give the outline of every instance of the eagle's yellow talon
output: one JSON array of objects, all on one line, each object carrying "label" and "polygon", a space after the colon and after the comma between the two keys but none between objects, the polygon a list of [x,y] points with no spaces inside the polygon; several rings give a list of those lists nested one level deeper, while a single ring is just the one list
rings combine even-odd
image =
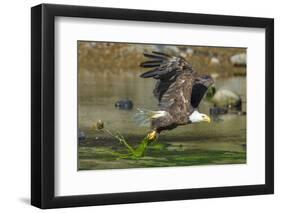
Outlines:
[{"label": "eagle's yellow talon", "polygon": [[155,140],[157,137],[157,132],[155,131],[153,131],[151,132],[147,135],[147,138],[150,140]]}]

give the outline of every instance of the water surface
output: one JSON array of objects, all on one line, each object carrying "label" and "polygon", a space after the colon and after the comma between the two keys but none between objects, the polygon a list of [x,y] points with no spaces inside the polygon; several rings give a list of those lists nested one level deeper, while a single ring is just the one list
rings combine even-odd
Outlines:
[{"label": "water surface", "polygon": [[[125,168],[148,167],[171,166],[209,165],[218,164],[231,164],[246,163],[246,116],[241,116],[228,114],[220,117],[220,121],[210,123],[201,123],[183,126],[177,128],[171,131],[162,132],[157,143],[151,144],[144,158],[138,159],[121,159],[116,156],[115,152],[126,153],[126,149],[113,138],[101,132],[91,130],[92,124],[98,120],[102,120],[107,128],[111,130],[120,132],[132,146],[136,147],[145,136],[150,129],[146,127],[139,127],[135,122],[133,118],[137,108],[155,110],[157,110],[157,102],[152,93],[155,82],[153,79],[143,79],[139,77],[140,72],[136,71],[120,74],[91,73],[85,71],[79,78],[79,128],[88,136],[84,142],[79,144],[78,163],[79,161],[78,169],[82,170],[91,169],[108,169]],[[222,78],[216,79],[216,88],[228,88],[242,96],[243,103],[243,111],[246,111],[246,77],[232,77],[230,78]],[[134,109],[127,111],[115,109],[114,103],[119,100],[128,98],[134,102]],[[200,106],[199,111],[203,113],[209,114],[210,103],[204,100]]]}]

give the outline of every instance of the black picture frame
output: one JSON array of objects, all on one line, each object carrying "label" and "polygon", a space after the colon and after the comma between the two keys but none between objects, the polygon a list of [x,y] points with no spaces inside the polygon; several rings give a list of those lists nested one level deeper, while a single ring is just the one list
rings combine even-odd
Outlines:
[{"label": "black picture frame", "polygon": [[[264,18],[231,16],[200,14],[141,10],[119,9],[96,7],[74,6],[46,4],[42,4],[31,8],[31,102],[31,204],[43,209],[50,208],[114,204],[146,202],[177,200],[187,199],[210,198],[266,194],[270,194],[274,193],[274,85],[274,20],[269,18]],[[192,24],[226,26],[231,26],[255,28],[264,28],[266,33],[265,64],[266,103],[265,170],[265,184],[257,185],[236,186],[192,189],[185,189],[121,193],[69,196],[63,196],[57,197],[54,195],[55,183],[54,159],[55,108],[54,61],[55,57],[54,36],[54,24],[55,18],[60,16],[67,17],[94,18],[120,20]]]}]

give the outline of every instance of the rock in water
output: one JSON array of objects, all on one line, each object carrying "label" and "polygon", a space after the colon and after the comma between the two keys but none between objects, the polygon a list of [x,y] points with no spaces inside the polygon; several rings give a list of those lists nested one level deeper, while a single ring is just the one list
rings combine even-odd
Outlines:
[{"label": "rock in water", "polygon": [[214,107],[210,108],[210,115],[213,116],[221,115],[226,114],[228,113],[228,109],[227,108],[217,107]]},{"label": "rock in water", "polygon": [[235,66],[246,66],[247,60],[246,54],[244,53],[240,53],[242,54],[238,54],[234,55],[231,57],[230,58],[231,63]]},{"label": "rock in water", "polygon": [[120,100],[115,103],[115,107],[121,110],[131,110],[133,107],[133,103],[132,101],[128,99],[123,99],[125,100]]},{"label": "rock in water", "polygon": [[97,129],[100,130],[104,128],[104,122],[102,120],[98,120],[98,122],[96,124]]},{"label": "rock in water", "polygon": [[217,91],[216,91],[212,99],[211,100],[215,105],[215,106],[219,107],[223,107],[234,108],[237,110],[241,110],[242,100],[241,102],[241,97],[237,94],[229,90],[225,89],[221,89]]},{"label": "rock in water", "polygon": [[210,116],[211,116],[213,121],[216,122],[222,121],[224,120],[220,118],[220,115],[226,115],[228,112],[228,108],[224,107],[211,107],[209,110]]},{"label": "rock in water", "polygon": [[93,123],[91,127],[91,130],[96,131],[96,130],[100,130],[104,129],[104,122],[102,120],[98,120],[98,121]]},{"label": "rock in water", "polygon": [[79,143],[81,143],[85,141],[86,139],[86,135],[83,131],[79,130],[78,131],[78,139]]}]

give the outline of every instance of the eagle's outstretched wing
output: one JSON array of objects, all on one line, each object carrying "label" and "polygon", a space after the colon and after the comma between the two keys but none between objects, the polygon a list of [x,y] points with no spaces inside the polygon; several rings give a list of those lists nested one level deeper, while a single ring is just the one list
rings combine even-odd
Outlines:
[{"label": "eagle's outstretched wing", "polygon": [[141,63],[140,66],[148,68],[154,68],[146,72],[141,75],[141,77],[146,78],[152,77],[157,80],[153,93],[159,102],[160,103],[163,95],[166,93],[170,86],[176,83],[177,76],[184,72],[193,73],[194,78],[191,96],[191,105],[193,108],[197,108],[207,90],[214,82],[211,76],[207,75],[200,75],[194,71],[192,67],[184,58],[180,57],[173,57],[164,53],[152,52],[152,54],[144,53],[144,56],[148,57],[151,60]]},{"label": "eagle's outstretched wing", "polygon": [[154,95],[158,100],[160,102],[163,95],[167,90],[170,86],[171,84],[175,83],[177,76],[181,74],[183,72],[189,72],[193,73],[195,72],[192,68],[190,64],[183,59],[185,58],[179,57],[173,57],[164,53],[161,53],[153,51],[151,54],[147,53],[144,53],[144,56],[149,58],[150,60],[144,62],[140,64],[141,67],[150,68],[154,68],[142,74],[140,77],[145,78],[149,78],[151,77],[158,80],[157,81],[153,93]]},{"label": "eagle's outstretched wing", "polygon": [[184,58],[180,57],[173,57],[163,53],[156,52],[152,52],[152,54],[144,53],[144,55],[152,60],[144,62],[140,66],[145,67],[154,68],[146,72],[141,75],[141,77],[146,78],[152,77],[157,80],[153,93],[158,100],[160,109],[168,112],[173,119],[175,123],[180,124],[185,124],[188,120],[188,115],[192,113],[193,109],[191,105],[191,96],[194,79],[194,76],[196,73],[188,62]]},{"label": "eagle's outstretched wing", "polygon": [[166,129],[172,129],[179,125],[184,125],[188,123],[190,114],[197,108],[209,86],[213,84],[213,79],[208,75],[199,75],[185,59],[181,57],[173,57],[163,53],[156,52],[152,52],[152,54],[145,53],[143,54],[151,60],[141,63],[140,67],[153,68],[140,76],[146,78],[153,78],[157,80],[153,94],[158,100],[161,111],[159,112],[168,112],[164,115],[152,120],[151,126],[159,132]]}]

